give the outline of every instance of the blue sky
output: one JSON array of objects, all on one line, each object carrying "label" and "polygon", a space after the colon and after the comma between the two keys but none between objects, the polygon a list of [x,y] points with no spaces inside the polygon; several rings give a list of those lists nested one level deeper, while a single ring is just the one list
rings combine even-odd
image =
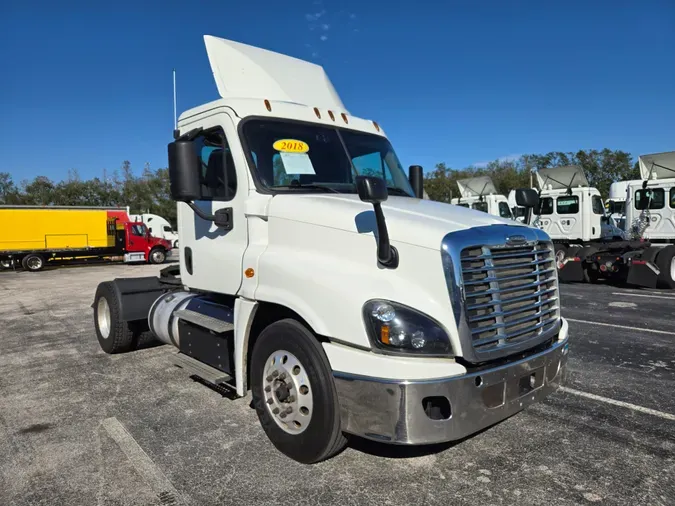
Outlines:
[{"label": "blue sky", "polygon": [[77,2],[6,2],[0,14],[0,110],[4,116],[0,128],[0,171],[10,171],[16,180],[42,175],[59,180],[73,167],[84,177],[101,176],[103,169],[114,170],[127,158],[138,173],[147,161],[153,167],[166,166],[166,143],[170,142],[173,125],[171,70],[177,68],[179,111],[218,97],[201,37],[208,33],[322,63],[351,114],[377,120],[385,128],[404,166],[417,163],[430,170],[440,161],[456,168],[518,154],[610,147],[637,154],[675,150],[675,4],[672,0],[614,1],[386,1],[382,0],[194,1]]}]

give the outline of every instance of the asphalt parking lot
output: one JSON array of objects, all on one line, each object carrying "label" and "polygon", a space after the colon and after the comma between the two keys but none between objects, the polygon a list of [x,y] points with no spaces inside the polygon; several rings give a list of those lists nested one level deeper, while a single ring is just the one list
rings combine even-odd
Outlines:
[{"label": "asphalt parking lot", "polygon": [[91,304],[97,282],[115,277],[151,275],[160,269],[155,266],[103,265],[54,269],[38,273],[0,272],[0,505],[157,505],[328,504],[353,505],[482,504],[592,504],[675,505],[675,293],[594,285],[562,285],[563,315],[569,319],[572,334],[566,386],[543,402],[461,443],[420,449],[394,448],[354,439],[342,454],[315,466],[302,466],[281,455],[265,437],[247,398],[232,401],[188,378],[186,372],[172,366],[170,346],[152,346],[129,354],[110,356],[102,352],[94,335]]}]

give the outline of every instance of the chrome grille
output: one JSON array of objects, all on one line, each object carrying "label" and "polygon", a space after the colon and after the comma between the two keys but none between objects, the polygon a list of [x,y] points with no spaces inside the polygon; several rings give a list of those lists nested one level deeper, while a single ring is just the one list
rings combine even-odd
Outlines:
[{"label": "chrome grille", "polygon": [[502,349],[536,339],[557,326],[559,318],[559,299],[553,246],[550,242],[536,241],[527,244],[512,247],[496,246],[479,246],[462,248],[460,255],[465,317],[473,347],[477,354],[498,352]]}]

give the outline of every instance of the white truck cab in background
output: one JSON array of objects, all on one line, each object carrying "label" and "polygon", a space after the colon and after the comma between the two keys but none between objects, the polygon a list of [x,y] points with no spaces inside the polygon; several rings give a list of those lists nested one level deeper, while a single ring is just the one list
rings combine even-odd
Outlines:
[{"label": "white truck cab in background", "polygon": [[[675,246],[664,247],[664,238],[675,231],[666,208],[666,197],[675,180],[669,183],[644,181],[638,183],[628,182],[627,192],[625,229],[618,228],[606,212],[599,191],[590,186],[582,168],[578,165],[540,169],[536,172],[540,192],[533,225],[546,231],[555,244],[556,258],[560,279],[564,281],[577,281],[594,282],[601,278],[619,278],[630,284],[647,287],[675,288]],[[655,174],[653,167],[648,174]],[[646,230],[650,230],[651,236],[647,235]]]},{"label": "white truck cab in background", "polygon": [[489,176],[477,176],[479,177],[467,178],[457,181],[460,197],[451,199],[451,204],[473,209],[506,219],[514,219],[508,200],[504,195],[499,194],[492,180]]},{"label": "white truck cab in background", "polygon": [[150,213],[129,216],[131,220],[145,223],[149,231],[152,236],[162,238],[170,242],[174,248],[178,248],[178,234],[173,229],[169,221],[158,215]]},{"label": "white truck cab in background", "polygon": [[[460,439],[503,420],[552,392],[561,383],[568,353],[568,323],[562,318],[552,243],[545,232],[508,219],[423,198],[422,168],[413,166],[407,176],[380,124],[353,116],[343,104],[321,66],[269,51],[206,35],[207,53],[221,98],[183,113],[168,149],[172,198],[178,201],[179,267],[167,267],[159,277],[119,279],[99,284],[92,304],[98,342],[107,353],[129,351],[137,333],[149,328],[158,339],[179,349],[173,360],[208,383],[243,397],[249,389],[264,432],[280,451],[299,462],[314,463],[336,454],[346,443],[344,432],[394,444],[427,444]],[[526,190],[519,194],[519,205],[535,207],[537,192]]]}]

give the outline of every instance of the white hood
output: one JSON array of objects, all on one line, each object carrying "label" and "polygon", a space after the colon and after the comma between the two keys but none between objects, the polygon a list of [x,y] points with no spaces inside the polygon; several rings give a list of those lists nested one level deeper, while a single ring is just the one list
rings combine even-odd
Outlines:
[{"label": "white hood", "polygon": [[[434,201],[394,196],[390,196],[382,207],[391,241],[406,243],[432,249],[439,249],[443,238],[447,233],[472,227],[496,224],[505,224],[515,226],[525,226],[512,220],[502,218],[479,211]],[[269,206],[269,217],[308,223],[355,233],[372,233],[377,228],[372,205],[362,202],[357,195],[345,194],[295,194],[293,195],[278,195],[273,198]]]}]

